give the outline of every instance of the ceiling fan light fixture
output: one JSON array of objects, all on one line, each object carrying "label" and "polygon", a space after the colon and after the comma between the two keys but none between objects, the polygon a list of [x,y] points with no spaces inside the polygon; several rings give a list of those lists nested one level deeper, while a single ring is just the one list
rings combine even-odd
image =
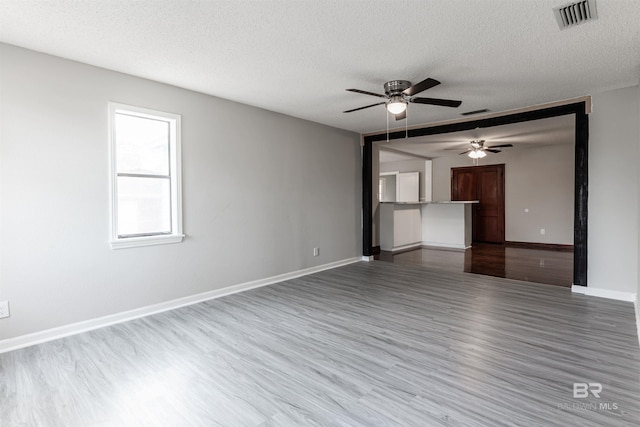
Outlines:
[{"label": "ceiling fan light fixture", "polygon": [[404,112],[407,108],[407,104],[401,96],[392,96],[387,103],[386,107],[389,113],[396,115]]},{"label": "ceiling fan light fixture", "polygon": [[486,153],[482,150],[478,149],[474,149],[474,150],[469,152],[468,156],[473,159],[477,159],[486,157]]}]

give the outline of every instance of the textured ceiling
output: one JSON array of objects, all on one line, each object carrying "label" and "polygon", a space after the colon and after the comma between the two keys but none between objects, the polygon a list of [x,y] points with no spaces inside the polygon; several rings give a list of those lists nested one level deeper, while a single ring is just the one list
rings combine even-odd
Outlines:
[{"label": "textured ceiling", "polygon": [[344,91],[351,87],[381,93],[384,81],[403,78],[415,83],[429,76],[443,83],[421,95],[463,100],[460,109],[412,104],[408,115],[410,125],[459,118],[459,113],[488,107],[495,112],[564,99],[638,84],[640,65],[640,0],[597,0],[598,19],[564,31],[559,30],[551,8],[566,4],[566,0],[538,0],[300,1],[72,0],[0,0],[0,41],[174,85],[349,130],[363,132],[386,129],[385,109],[381,106],[344,115],[341,111],[377,102],[376,98]]}]

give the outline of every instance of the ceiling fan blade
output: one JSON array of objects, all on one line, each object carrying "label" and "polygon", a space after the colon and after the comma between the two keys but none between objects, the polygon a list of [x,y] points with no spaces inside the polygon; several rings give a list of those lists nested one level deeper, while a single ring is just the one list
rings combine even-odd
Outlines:
[{"label": "ceiling fan blade", "polygon": [[406,108],[403,112],[395,115],[395,118],[397,121],[405,119],[407,116],[407,112]]},{"label": "ceiling fan blade", "polygon": [[379,105],[382,105],[386,103],[387,102],[379,102],[381,103],[377,103],[369,105],[362,107],[349,110],[343,111],[343,113],[348,113],[364,109]]},{"label": "ceiling fan blade", "polygon": [[442,83],[432,78],[428,78],[404,90],[403,93],[408,96],[413,96],[423,91],[431,88]]},{"label": "ceiling fan blade", "polygon": [[347,91],[364,94],[367,95],[385,98],[388,96],[382,94],[378,94],[371,92],[361,90],[357,89],[346,89],[346,91]]},{"label": "ceiling fan blade", "polygon": [[487,151],[493,153],[499,153],[502,151],[498,149],[489,148],[485,148],[484,151]]},{"label": "ceiling fan blade", "polygon": [[474,151],[474,149],[469,149],[463,152],[459,153],[461,155],[466,154],[472,151]]},{"label": "ceiling fan blade", "polygon": [[485,147],[487,148],[491,148],[495,149],[496,148],[500,148],[513,147],[513,145],[511,144],[504,144],[500,145],[494,145],[490,147]]},{"label": "ceiling fan blade", "polygon": [[410,102],[421,104],[425,104],[442,106],[451,107],[459,107],[462,103],[462,101],[444,99],[430,98],[426,98],[418,97],[416,98],[411,98]]}]

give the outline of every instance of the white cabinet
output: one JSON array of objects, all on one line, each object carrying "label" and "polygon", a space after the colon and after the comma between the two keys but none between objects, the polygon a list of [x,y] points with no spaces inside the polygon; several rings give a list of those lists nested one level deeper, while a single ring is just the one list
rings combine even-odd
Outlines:
[{"label": "white cabinet", "polygon": [[[417,201],[432,201],[432,160],[427,160],[421,161],[411,160],[405,163],[401,162],[394,162],[388,165],[380,164],[381,171],[379,175],[379,200],[385,202],[401,201],[408,200],[412,202]],[[398,198],[396,188],[403,187],[402,193],[411,193],[411,195],[401,195],[402,199]],[[415,197],[415,175],[410,174],[417,174],[418,180],[418,195]],[[399,170],[389,170],[394,166],[399,166]],[[402,182],[404,183],[398,183],[398,177]],[[412,182],[408,185],[404,182]]]},{"label": "white cabinet", "polygon": [[[418,202],[420,198],[420,172],[407,172],[405,173],[395,172],[380,173],[379,182],[378,194],[380,202]],[[431,196],[430,187],[429,189],[429,200]]]},{"label": "white cabinet", "polygon": [[397,173],[393,173],[391,174],[380,174],[379,183],[379,201],[384,202],[396,202]]},{"label": "white cabinet", "polygon": [[421,235],[422,231],[420,205],[396,205],[394,215],[394,231],[393,246],[394,248],[403,247],[410,245],[414,245],[421,242]]},{"label": "white cabinet", "polygon": [[407,173],[398,173],[396,180],[396,201],[401,202],[419,202],[419,192],[420,188],[419,181],[419,172],[409,172]]},{"label": "white cabinet", "polygon": [[380,203],[380,246],[382,250],[389,251],[395,251],[419,246],[421,241],[422,226],[421,225],[421,205],[418,203],[404,203]]}]

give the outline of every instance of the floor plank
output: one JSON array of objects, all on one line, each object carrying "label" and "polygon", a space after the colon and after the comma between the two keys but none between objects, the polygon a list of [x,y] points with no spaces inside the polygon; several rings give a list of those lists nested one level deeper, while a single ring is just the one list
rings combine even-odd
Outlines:
[{"label": "floor plank", "polygon": [[[552,426],[637,426],[640,422],[640,356],[632,304],[574,294],[564,288],[414,266],[376,262],[359,263],[0,355],[0,425],[5,426],[95,426],[147,425],[188,426],[462,426],[539,425]],[[573,399],[573,382],[598,382],[604,386],[599,398]]]}]

